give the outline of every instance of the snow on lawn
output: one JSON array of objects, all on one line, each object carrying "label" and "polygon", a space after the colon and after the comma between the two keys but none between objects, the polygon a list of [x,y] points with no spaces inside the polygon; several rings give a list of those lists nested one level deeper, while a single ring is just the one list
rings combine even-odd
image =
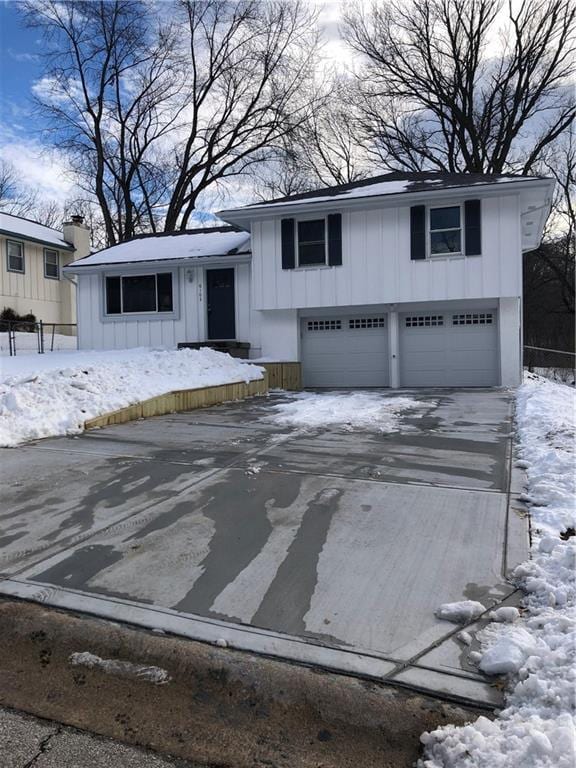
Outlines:
[{"label": "snow on lawn", "polygon": [[[74,335],[68,335],[56,333],[52,336],[51,329],[44,330],[44,346],[47,354],[51,349],[58,350],[76,350],[77,346],[77,337]],[[38,354],[38,333],[33,333],[18,331],[15,334],[16,355],[34,353]],[[10,356],[10,345],[8,336],[8,332],[4,331],[0,333],[0,356]]]},{"label": "snow on lawn", "polygon": [[262,378],[262,369],[242,362],[227,355],[206,348],[201,350],[157,351],[142,349],[90,352],[64,352],[1,359],[0,384],[0,447],[11,447],[33,439],[81,432],[86,420],[172,390],[202,387]]},{"label": "snow on lawn", "polygon": [[274,415],[269,417],[276,423],[281,425],[312,428],[333,425],[342,427],[347,430],[364,429],[388,432],[397,429],[400,415],[407,410],[422,406],[416,399],[404,397],[393,397],[381,393],[361,392],[348,392],[335,394],[302,393],[293,396],[289,402],[273,406]]},{"label": "snow on lawn", "polygon": [[576,503],[574,442],[576,394],[573,388],[528,373],[517,394],[518,464],[527,470],[532,524],[532,559],[515,569],[514,580],[525,592],[522,615],[516,617],[513,612],[494,611],[495,622],[477,634],[483,648],[479,666],[486,674],[510,674],[506,707],[493,722],[483,717],[464,727],[445,726],[422,736],[426,751],[418,766],[423,768],[574,768],[576,751],[575,693],[576,689],[576,579],[576,538],[571,534],[576,526]]}]

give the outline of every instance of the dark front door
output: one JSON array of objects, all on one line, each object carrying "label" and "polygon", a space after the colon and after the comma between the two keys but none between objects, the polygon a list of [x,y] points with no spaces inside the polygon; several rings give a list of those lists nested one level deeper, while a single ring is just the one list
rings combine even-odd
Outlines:
[{"label": "dark front door", "polygon": [[207,279],[208,338],[212,340],[228,340],[235,339],[236,334],[235,323],[235,288],[234,281],[235,271],[232,267],[225,269],[210,269],[206,271]]}]

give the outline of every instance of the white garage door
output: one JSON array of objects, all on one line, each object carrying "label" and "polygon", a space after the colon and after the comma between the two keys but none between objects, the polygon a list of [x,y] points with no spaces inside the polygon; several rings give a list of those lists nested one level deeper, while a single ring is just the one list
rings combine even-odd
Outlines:
[{"label": "white garage door", "polygon": [[400,363],[401,385],[409,387],[438,386],[491,386],[499,384],[497,310],[436,310],[407,313],[400,316]]},{"label": "white garage door", "polygon": [[383,387],[389,385],[389,370],[387,324],[385,314],[359,315],[352,316],[337,316],[317,318],[303,318],[302,323],[302,362],[304,386],[309,387]]}]

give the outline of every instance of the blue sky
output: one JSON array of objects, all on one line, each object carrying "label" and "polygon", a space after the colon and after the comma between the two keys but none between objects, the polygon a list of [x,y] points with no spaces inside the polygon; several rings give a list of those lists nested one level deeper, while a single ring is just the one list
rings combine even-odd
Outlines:
[{"label": "blue sky", "polygon": [[25,28],[17,2],[0,0],[0,157],[13,165],[19,178],[37,191],[43,197],[63,202],[70,196],[71,184],[64,174],[64,165],[56,153],[47,151],[42,142],[41,132],[42,125],[35,116],[32,98],[32,85],[41,77],[42,69],[41,55],[43,46],[38,30]]},{"label": "blue sky", "polygon": [[[43,43],[39,30],[25,27],[20,9],[22,5],[18,0],[0,0],[0,157],[13,165],[19,178],[37,191],[41,197],[62,203],[74,196],[73,185],[66,175],[66,163],[56,150],[51,150],[44,144],[41,131],[43,124],[35,111],[32,99],[32,89],[35,83],[41,79],[43,67],[42,57]],[[335,62],[341,62],[345,57],[337,29],[340,12],[340,0],[308,0],[317,4],[322,9],[320,25],[324,29],[327,41],[326,55]],[[237,192],[231,183],[231,190],[233,197]]]},{"label": "blue sky", "polygon": [[24,28],[16,2],[0,2],[0,56],[1,86],[1,105],[2,120],[13,121],[16,116],[21,116],[23,111],[28,115],[30,114],[29,96],[32,83],[41,75],[41,64],[39,56],[42,49],[37,30]]}]

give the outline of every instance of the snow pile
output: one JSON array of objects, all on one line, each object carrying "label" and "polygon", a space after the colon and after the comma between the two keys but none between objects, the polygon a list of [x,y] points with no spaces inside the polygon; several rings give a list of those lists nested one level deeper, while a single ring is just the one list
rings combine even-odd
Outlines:
[{"label": "snow pile", "polygon": [[[3,375],[0,384],[0,446],[11,447],[33,439],[81,432],[86,420],[173,390],[203,387],[262,378],[262,369],[239,361],[225,354],[206,348],[200,350],[154,351],[144,349],[103,352],[56,353],[38,357],[38,370],[34,371],[34,360],[11,358],[2,360]],[[55,365],[60,361],[60,367],[47,367]]]},{"label": "snow pile", "polygon": [[347,430],[362,429],[385,432],[395,431],[398,427],[399,416],[407,410],[419,407],[420,403],[413,398],[401,397],[392,397],[388,394],[365,392],[349,392],[340,394],[301,393],[296,395],[288,402],[273,406],[274,415],[270,418],[280,425],[312,428],[333,425],[342,427]]},{"label": "snow pile", "polygon": [[496,609],[494,618],[499,622],[488,625],[478,636],[483,648],[479,665],[486,674],[512,674],[506,707],[494,722],[482,717],[463,727],[446,726],[421,736],[426,751],[418,765],[422,768],[574,768],[576,751],[575,693],[576,689],[576,599],[576,538],[570,535],[576,524],[574,441],[575,392],[572,388],[528,374],[517,396],[517,419],[520,442],[519,463],[527,470],[532,507],[533,559],[519,566],[513,577],[526,593],[523,616],[516,616],[511,610]]},{"label": "snow pile", "polygon": [[467,600],[463,601],[442,604],[436,611],[436,616],[440,619],[450,621],[456,623],[466,623],[479,616],[486,611],[485,606],[477,601]]}]

